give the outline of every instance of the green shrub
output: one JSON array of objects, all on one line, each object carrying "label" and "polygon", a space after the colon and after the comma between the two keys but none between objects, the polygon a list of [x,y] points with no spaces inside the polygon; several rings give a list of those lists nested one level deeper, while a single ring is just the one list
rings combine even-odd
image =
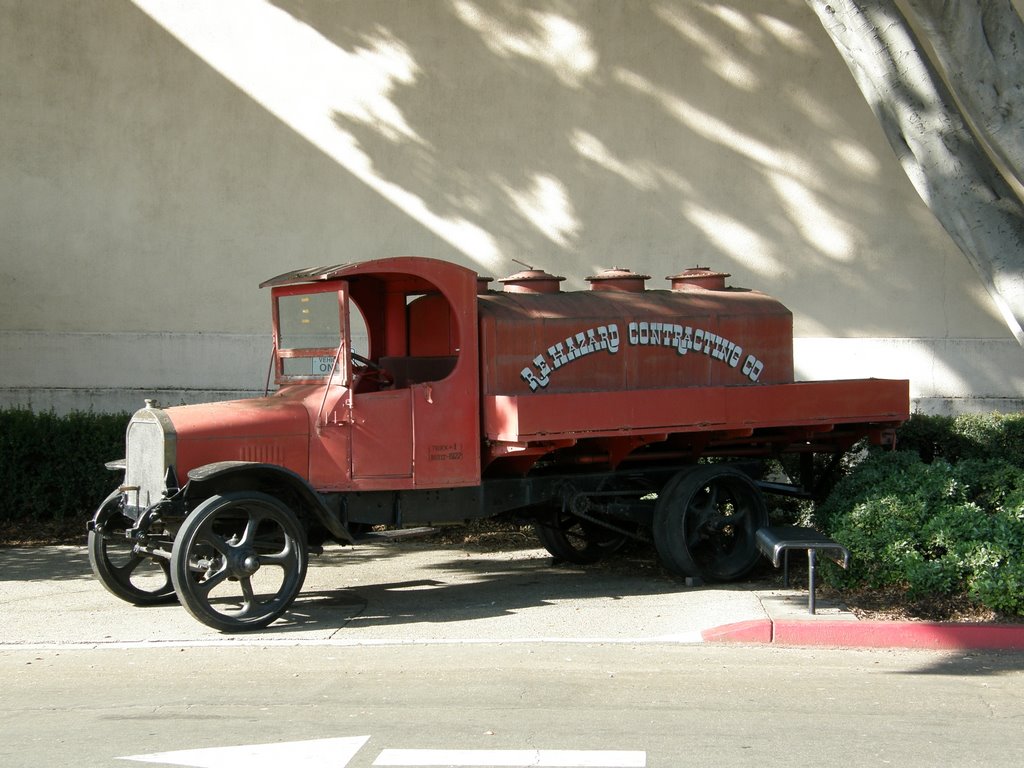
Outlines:
[{"label": "green shrub", "polygon": [[928,464],[937,458],[943,458],[954,464],[963,460],[1001,458],[1024,468],[1024,413],[1010,414],[967,414],[955,417],[931,416],[916,414],[897,431],[897,447],[901,450],[913,450]]},{"label": "green shrub", "polygon": [[0,409],[0,486],[5,490],[0,499],[0,520],[34,519],[38,520],[61,519],[88,516],[118,483],[121,477],[105,469],[104,462],[123,457],[128,414],[103,414],[76,412],[61,417],[51,413],[36,413],[23,409]]},{"label": "green shrub", "polygon": [[[994,452],[980,447],[982,439],[1004,447],[1017,438],[992,431],[992,421],[970,419],[950,431],[954,438],[931,430],[925,443],[943,447],[928,464],[916,451],[873,452],[836,486],[827,501],[816,510],[817,521],[838,541],[851,549],[851,569],[825,568],[826,579],[839,586],[905,587],[911,600],[928,596],[965,596],[977,604],[1007,614],[1024,614],[1024,469],[1017,454],[1014,462],[1001,458],[977,458]],[[969,456],[955,464],[937,456],[949,456],[950,446],[970,447],[957,453],[958,457]]]}]

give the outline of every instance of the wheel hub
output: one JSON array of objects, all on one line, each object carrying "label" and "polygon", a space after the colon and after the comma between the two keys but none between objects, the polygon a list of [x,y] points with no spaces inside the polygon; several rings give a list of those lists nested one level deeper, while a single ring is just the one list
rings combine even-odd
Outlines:
[{"label": "wheel hub", "polygon": [[252,575],[259,570],[261,564],[259,558],[254,554],[246,557],[243,561],[242,565],[243,569],[247,575]]},{"label": "wheel hub", "polygon": [[238,578],[246,578],[255,574],[261,568],[261,563],[258,555],[251,551],[240,555],[235,560],[232,570],[233,574]]}]

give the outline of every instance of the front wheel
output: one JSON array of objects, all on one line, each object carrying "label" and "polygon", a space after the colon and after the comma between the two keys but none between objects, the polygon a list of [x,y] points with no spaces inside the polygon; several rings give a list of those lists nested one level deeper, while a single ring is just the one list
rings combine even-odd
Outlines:
[{"label": "front wheel", "polygon": [[669,481],[659,495],[654,518],[654,537],[657,550],[664,565],[678,575],[695,576],[711,581],[731,581],[746,575],[757,564],[756,531],[767,523],[767,511],[761,492],[749,477],[735,468],[719,464],[709,464],[680,472]]},{"label": "front wheel", "polygon": [[240,492],[213,496],[202,503],[186,518],[174,541],[171,560],[171,577],[180,602],[195,619],[217,630],[227,632],[257,629],[267,626],[285,612],[300,591],[305,578],[308,560],[304,531],[297,517],[276,498],[256,492]]},{"label": "front wheel", "polygon": [[87,546],[90,565],[95,576],[107,590],[122,600],[138,606],[162,604],[174,601],[174,588],[171,581],[169,564],[166,559],[142,553],[127,535],[135,523],[122,512],[120,504],[121,493],[114,491],[101,505],[94,518],[92,527],[89,532]]}]

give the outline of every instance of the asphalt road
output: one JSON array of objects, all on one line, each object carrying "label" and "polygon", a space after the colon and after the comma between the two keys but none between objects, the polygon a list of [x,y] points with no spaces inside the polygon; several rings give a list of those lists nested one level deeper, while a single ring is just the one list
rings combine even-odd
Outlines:
[{"label": "asphalt road", "polygon": [[[125,767],[133,764],[247,766],[498,765],[587,765],[664,767],[781,765],[1018,766],[1024,763],[1024,675],[1019,654],[939,654],[916,651],[851,651],[659,644],[635,645],[494,643],[336,647],[148,647],[0,651],[0,763],[7,768],[47,766]],[[283,743],[284,756],[243,749],[171,755],[161,753]]]},{"label": "asphalt road", "polygon": [[784,765],[1016,766],[1024,764],[1024,654],[827,649],[700,644],[702,629],[764,615],[786,600],[802,612],[805,594],[760,593],[749,585],[692,589],[637,568],[591,571],[554,565],[536,549],[488,552],[405,546],[336,551],[319,559],[289,617],[259,633],[226,637],[196,623],[177,604],[140,610],[110,596],[92,579],[81,547],[0,551],[0,767],[189,765],[221,768],[419,766],[608,768]]}]

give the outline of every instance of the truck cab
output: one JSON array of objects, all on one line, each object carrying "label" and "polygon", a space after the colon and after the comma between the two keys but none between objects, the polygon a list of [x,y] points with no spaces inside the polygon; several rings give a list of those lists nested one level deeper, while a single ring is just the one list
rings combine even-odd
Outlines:
[{"label": "truck cab", "polygon": [[279,399],[302,401],[308,416],[309,450],[307,480],[318,491],[438,488],[479,484],[479,374],[476,308],[477,276],[473,271],[445,262],[409,257],[372,261],[372,268],[359,264],[292,272],[267,281],[273,304],[273,377]]}]

